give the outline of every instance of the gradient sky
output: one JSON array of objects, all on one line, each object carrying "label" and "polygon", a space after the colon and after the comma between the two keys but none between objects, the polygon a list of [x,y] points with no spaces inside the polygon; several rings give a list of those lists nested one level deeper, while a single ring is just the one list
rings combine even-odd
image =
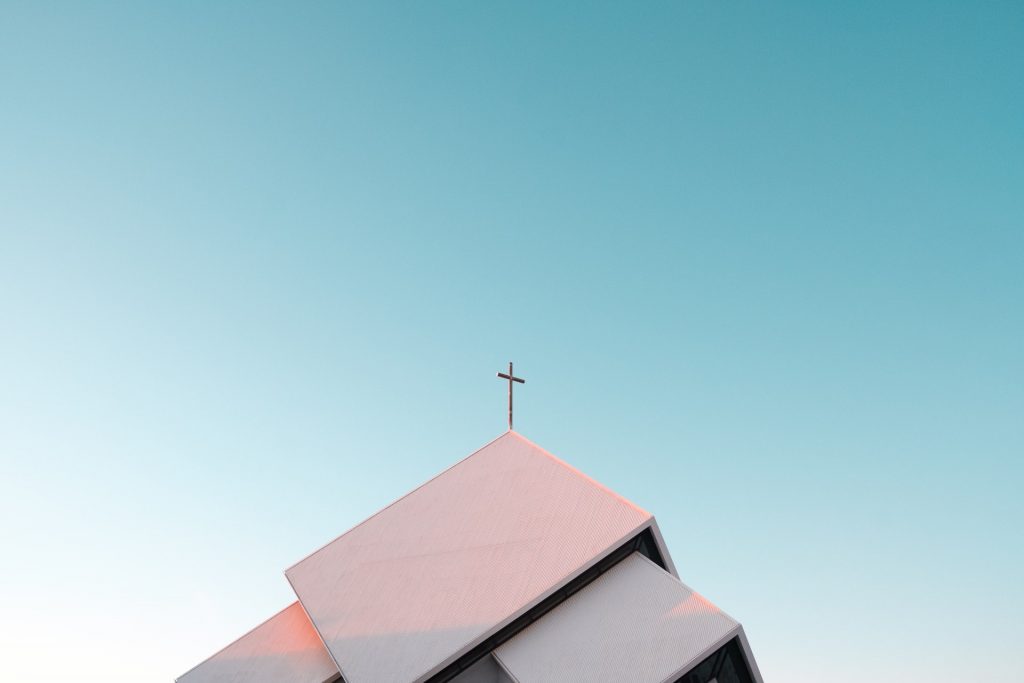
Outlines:
[{"label": "gradient sky", "polygon": [[766,679],[778,683],[1018,681],[1024,658],[1024,542],[1024,4],[1017,2],[699,2],[662,3],[77,3],[3,2],[0,11],[0,672],[3,681],[169,681],[292,600],[282,569],[505,430],[505,387],[493,374],[511,359],[528,383],[517,392],[517,430],[656,515],[683,579],[744,623]]}]

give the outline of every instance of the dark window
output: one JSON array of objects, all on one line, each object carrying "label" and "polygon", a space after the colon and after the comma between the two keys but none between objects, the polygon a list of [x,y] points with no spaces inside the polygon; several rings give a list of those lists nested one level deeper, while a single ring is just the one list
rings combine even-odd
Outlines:
[{"label": "dark window", "polygon": [[720,683],[752,683],[752,677],[742,652],[738,638],[734,638],[714,653],[704,660],[688,673],[678,679],[675,683],[709,683],[713,681]]}]

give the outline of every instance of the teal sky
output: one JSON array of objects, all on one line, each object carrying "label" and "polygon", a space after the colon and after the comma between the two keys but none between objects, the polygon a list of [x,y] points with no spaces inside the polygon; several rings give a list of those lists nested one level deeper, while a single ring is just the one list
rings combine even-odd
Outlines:
[{"label": "teal sky", "polygon": [[517,391],[518,431],[657,515],[682,578],[744,623],[765,677],[777,683],[1019,681],[1024,630],[1024,496],[1024,5],[1019,2],[699,2],[666,3],[28,3],[0,3],[0,641],[0,679],[12,681],[168,681],[292,600],[282,569],[505,430],[505,386],[493,377],[510,359],[528,383]]}]

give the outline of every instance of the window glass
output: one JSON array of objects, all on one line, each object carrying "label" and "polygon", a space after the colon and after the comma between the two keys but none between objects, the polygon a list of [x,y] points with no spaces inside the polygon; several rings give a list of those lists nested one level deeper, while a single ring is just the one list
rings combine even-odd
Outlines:
[{"label": "window glass", "polygon": [[735,638],[705,659],[693,669],[678,680],[677,683],[752,683],[752,679],[742,654],[738,639]]}]

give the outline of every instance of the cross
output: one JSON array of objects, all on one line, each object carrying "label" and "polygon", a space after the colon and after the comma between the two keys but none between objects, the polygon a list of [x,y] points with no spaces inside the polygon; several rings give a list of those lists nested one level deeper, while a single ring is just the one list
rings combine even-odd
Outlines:
[{"label": "cross", "polygon": [[513,382],[525,383],[525,380],[514,376],[513,371],[513,364],[509,361],[508,373],[497,372],[497,377],[508,380],[508,428],[511,432],[513,428]]}]

